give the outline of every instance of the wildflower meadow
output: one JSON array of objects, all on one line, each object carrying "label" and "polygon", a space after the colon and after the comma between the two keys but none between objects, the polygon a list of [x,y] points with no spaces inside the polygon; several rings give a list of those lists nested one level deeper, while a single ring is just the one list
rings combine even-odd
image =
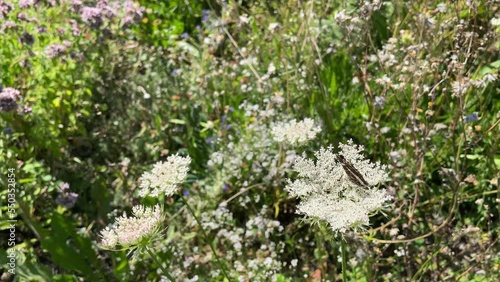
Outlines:
[{"label": "wildflower meadow", "polygon": [[0,281],[124,281],[129,282],[206,281],[241,282],[344,281],[500,281],[500,0],[4,0],[0,2]]}]

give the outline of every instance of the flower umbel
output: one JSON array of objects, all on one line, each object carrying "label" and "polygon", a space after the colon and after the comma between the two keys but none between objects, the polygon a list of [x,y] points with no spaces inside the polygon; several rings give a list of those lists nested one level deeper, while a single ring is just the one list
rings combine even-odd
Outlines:
[{"label": "flower umbel", "polygon": [[155,164],[151,172],[143,172],[139,186],[141,190],[139,192],[141,197],[148,195],[155,197],[163,193],[167,196],[171,196],[177,190],[177,185],[182,183],[186,179],[191,161],[191,157],[183,157],[176,155],[169,156],[165,162],[160,161]]},{"label": "flower umbel", "polygon": [[[340,153],[333,153],[333,147],[323,148],[315,153],[317,163],[305,157],[298,157],[293,168],[298,172],[298,179],[288,184],[286,190],[293,196],[301,198],[301,202],[297,208],[297,212],[313,219],[326,221],[334,231],[344,232],[349,228],[356,230],[369,224],[369,214],[381,208],[385,202],[391,198],[385,190],[379,190],[372,187],[384,180],[387,176],[384,166],[377,163],[373,163],[366,159],[360,154],[364,147],[354,145],[351,139],[347,144],[339,144]],[[352,170],[364,181],[353,181]]]},{"label": "flower umbel", "polygon": [[153,208],[138,205],[133,207],[133,217],[122,216],[116,219],[115,224],[102,230],[101,233],[102,238],[101,245],[106,248],[112,249],[119,245],[126,248],[133,247],[139,245],[143,242],[148,243],[151,238],[158,232],[162,217],[159,205],[157,205]]},{"label": "flower umbel", "polygon": [[292,145],[300,145],[305,143],[310,140],[314,139],[321,130],[320,128],[314,125],[314,119],[307,118],[302,121],[298,122],[294,119],[287,123],[283,123],[275,124],[272,128],[272,132],[275,141],[280,142],[286,142]]}]

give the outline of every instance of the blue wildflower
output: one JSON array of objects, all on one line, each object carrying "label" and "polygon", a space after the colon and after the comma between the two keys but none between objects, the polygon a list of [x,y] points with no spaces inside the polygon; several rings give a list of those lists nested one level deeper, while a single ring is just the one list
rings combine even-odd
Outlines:
[{"label": "blue wildflower", "polygon": [[478,112],[474,112],[470,114],[465,116],[465,121],[468,123],[477,121],[479,119],[478,114]]},{"label": "blue wildflower", "polygon": [[207,10],[202,10],[202,22],[205,23],[208,21],[209,17],[209,11]]}]

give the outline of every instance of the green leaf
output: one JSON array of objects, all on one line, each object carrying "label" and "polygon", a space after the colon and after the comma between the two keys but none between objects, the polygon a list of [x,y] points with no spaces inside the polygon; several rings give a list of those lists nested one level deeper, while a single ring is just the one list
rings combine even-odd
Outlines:
[{"label": "green leaf", "polygon": [[24,179],[20,179],[18,183],[21,184],[29,183],[37,181],[36,180],[36,178],[22,178]]},{"label": "green leaf", "polygon": [[154,123],[155,121],[155,126],[156,130],[160,131],[164,130],[162,128],[162,119],[160,115],[156,115],[155,118]]},{"label": "green leaf", "polygon": [[80,281],[77,277],[73,275],[66,274],[64,275],[55,275],[51,281],[62,282],[75,282]]},{"label": "green leaf", "polygon": [[178,124],[179,124],[183,125],[187,123],[183,120],[177,119],[172,119],[168,121],[171,123]]},{"label": "green leaf", "polygon": [[281,274],[277,274],[276,279],[277,282],[289,282],[290,280],[285,277],[285,276]]},{"label": "green leaf", "polygon": [[54,99],[53,98],[52,104],[55,106],[53,107],[59,108],[61,103],[61,98],[59,97]]},{"label": "green leaf", "polygon": [[461,154],[460,157],[461,158],[463,158],[465,156],[467,159],[472,160],[480,159],[484,158],[484,156],[475,154],[469,154],[465,155]]},{"label": "green leaf", "polygon": [[187,42],[183,41],[181,41],[177,43],[180,48],[183,49],[195,57],[200,57],[200,53],[198,49],[197,49],[192,45]]},{"label": "green leaf", "polygon": [[192,232],[190,233],[184,234],[183,237],[184,240],[188,240],[192,239],[197,236],[197,233],[196,232]]},{"label": "green leaf", "polygon": [[52,176],[49,174],[45,175],[43,175],[42,178],[43,181],[48,182],[52,179]]},{"label": "green leaf", "polygon": [[496,61],[491,63],[488,65],[492,66],[492,67],[497,69],[500,68],[500,60],[498,60]]},{"label": "green leaf", "polygon": [[103,276],[104,272],[100,263],[97,259],[97,255],[93,249],[90,239],[77,234],[74,230],[75,228],[72,221],[67,219],[62,215],[54,213],[51,219],[51,230],[47,237],[41,240],[42,246],[45,249],[51,254],[52,260],[62,268],[71,271],[76,271],[83,274],[88,279],[93,280],[100,276]]},{"label": "green leaf", "polygon": [[[48,281],[46,282],[55,281],[53,279],[51,270],[47,266],[39,264],[40,263],[27,261],[17,267],[16,271],[17,275],[21,278],[22,281]],[[65,280],[68,281],[76,281],[74,280]]]}]

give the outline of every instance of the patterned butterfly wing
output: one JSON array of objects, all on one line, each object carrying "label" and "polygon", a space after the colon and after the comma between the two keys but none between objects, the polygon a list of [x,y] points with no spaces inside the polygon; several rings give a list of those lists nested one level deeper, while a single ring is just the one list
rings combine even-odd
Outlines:
[{"label": "patterned butterfly wing", "polygon": [[358,186],[363,187],[370,187],[369,183],[365,180],[363,176],[350,162],[346,160],[344,156],[339,154],[338,156],[337,154],[336,160],[341,164],[349,179],[352,183]]}]

